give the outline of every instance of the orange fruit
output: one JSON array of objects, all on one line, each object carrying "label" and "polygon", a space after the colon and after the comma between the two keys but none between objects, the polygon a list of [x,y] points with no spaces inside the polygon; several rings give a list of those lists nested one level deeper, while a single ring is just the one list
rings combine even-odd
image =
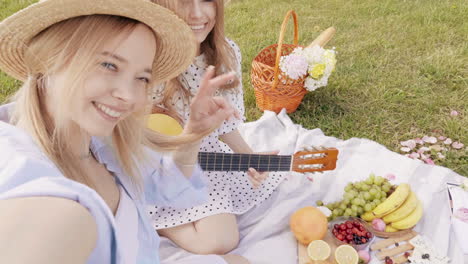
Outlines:
[{"label": "orange fruit", "polygon": [[297,240],[303,245],[307,245],[311,242],[315,240],[320,240],[324,238],[326,234],[328,227],[328,221],[326,216],[318,209],[312,206],[308,206],[298,210],[291,216],[290,221],[290,227]]}]

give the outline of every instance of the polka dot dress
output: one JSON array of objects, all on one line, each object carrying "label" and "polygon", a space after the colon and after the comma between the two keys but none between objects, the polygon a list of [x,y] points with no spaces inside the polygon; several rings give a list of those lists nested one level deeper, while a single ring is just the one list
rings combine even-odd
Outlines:
[{"label": "polka dot dress", "polygon": [[[224,213],[241,214],[268,198],[274,191],[284,177],[285,173],[276,173],[270,172],[268,177],[261,186],[255,189],[252,186],[245,172],[205,172],[206,178],[208,179],[209,199],[206,203],[195,207],[184,209],[177,209],[169,207],[148,206],[148,212],[153,222],[153,226],[157,229],[167,228],[192,222],[212,215]],[[230,132],[236,129],[242,120],[225,121],[221,127],[202,140],[200,151],[207,152],[213,152],[232,153],[232,150],[225,144],[219,140],[219,136]],[[193,64],[179,77],[179,81],[188,89],[191,94],[196,94],[199,88],[200,81],[208,66],[205,56],[202,54],[196,58]],[[242,86],[236,88],[218,91],[218,95],[224,96],[231,105],[236,108],[243,117],[244,109]],[[172,103],[186,122],[189,116],[188,109],[188,104],[184,101],[180,95],[175,95]],[[227,40],[235,52],[238,63],[238,72],[240,77],[240,71],[241,54],[237,45],[233,41]],[[155,89],[153,97],[161,96],[162,90]]]}]

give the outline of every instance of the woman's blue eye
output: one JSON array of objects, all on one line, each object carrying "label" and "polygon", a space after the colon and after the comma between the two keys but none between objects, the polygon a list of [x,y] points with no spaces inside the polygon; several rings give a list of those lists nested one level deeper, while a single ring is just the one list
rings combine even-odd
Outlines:
[{"label": "woman's blue eye", "polygon": [[106,62],[102,62],[104,63],[101,63],[101,67],[102,66],[107,69],[114,70],[118,69],[117,68],[117,66],[115,64]]},{"label": "woman's blue eye", "polygon": [[147,78],[143,77],[141,78],[137,78],[140,80],[146,83],[149,83],[151,81]]}]

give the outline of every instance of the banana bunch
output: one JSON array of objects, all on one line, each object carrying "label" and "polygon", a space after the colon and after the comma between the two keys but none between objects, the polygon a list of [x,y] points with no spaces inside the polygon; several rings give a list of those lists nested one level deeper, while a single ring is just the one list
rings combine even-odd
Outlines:
[{"label": "banana bunch", "polygon": [[401,183],[389,197],[371,211],[361,215],[361,218],[366,221],[371,221],[376,218],[381,218],[387,225],[385,232],[394,232],[405,229],[411,228],[417,224],[422,217],[423,213],[423,204],[418,199],[415,193],[411,189],[409,184]]}]

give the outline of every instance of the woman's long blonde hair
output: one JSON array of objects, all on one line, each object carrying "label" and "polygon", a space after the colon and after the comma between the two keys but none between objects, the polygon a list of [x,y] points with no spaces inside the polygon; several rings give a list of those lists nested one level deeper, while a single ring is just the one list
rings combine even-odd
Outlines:
[{"label": "woman's long blonde hair", "polygon": [[[94,188],[94,184],[87,176],[82,174],[82,168],[77,158],[71,151],[70,140],[85,140],[69,138],[71,129],[77,129],[72,124],[69,109],[73,109],[74,99],[80,91],[87,74],[97,66],[95,54],[101,51],[103,45],[123,32],[129,34],[140,22],[128,18],[105,15],[93,15],[73,18],[57,23],[40,33],[28,44],[28,48],[25,58],[25,63],[29,68],[29,77],[14,97],[15,105],[13,114],[12,123],[24,129],[31,134],[34,140],[45,153],[57,166],[66,177]],[[134,114],[118,123],[115,128],[109,141],[115,155],[123,169],[137,188],[141,190],[140,163],[149,160],[145,146],[158,151],[173,150],[182,144],[200,139],[204,135],[193,135],[177,137],[168,137],[149,131],[145,126],[145,112],[141,111]],[[64,72],[67,78],[61,83],[53,83],[61,89],[55,89],[57,93],[53,102],[46,102],[45,95],[48,91],[48,76],[58,72]],[[46,104],[55,103],[53,114],[47,112]]]},{"label": "woman's long blonde hair", "polygon": [[[200,47],[200,52],[205,54],[208,65],[214,65],[216,70],[216,75],[231,72],[237,72],[237,60],[233,49],[226,40],[224,22],[224,7],[223,0],[214,0],[216,7],[216,21],[214,27]],[[177,78],[167,81],[162,98],[157,98],[156,102],[162,105],[171,115],[176,115],[176,113],[172,106],[172,98],[177,91],[182,95],[184,100],[189,101],[189,98],[192,96],[189,92]],[[187,22],[186,15],[178,0],[150,0],[153,2],[169,9],[173,11]],[[240,82],[238,78],[237,78],[232,82],[220,88],[223,89],[230,89],[239,87]]]}]

